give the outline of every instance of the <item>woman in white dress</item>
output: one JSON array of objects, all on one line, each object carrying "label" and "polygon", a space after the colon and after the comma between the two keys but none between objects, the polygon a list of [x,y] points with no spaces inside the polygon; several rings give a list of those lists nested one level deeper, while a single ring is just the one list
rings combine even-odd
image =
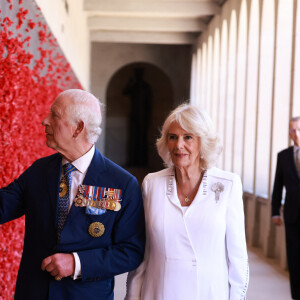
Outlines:
[{"label": "woman in white dress", "polygon": [[213,167],[221,151],[219,140],[214,130],[212,122],[206,113],[189,104],[183,104],[176,108],[168,117],[163,125],[161,137],[157,141],[158,152],[168,168],[158,172],[149,174],[145,178],[142,186],[146,223],[146,250],[144,260],[139,268],[129,273],[126,300],[238,300],[245,299],[248,285],[249,275],[244,223],[244,218],[241,181],[238,175]]}]

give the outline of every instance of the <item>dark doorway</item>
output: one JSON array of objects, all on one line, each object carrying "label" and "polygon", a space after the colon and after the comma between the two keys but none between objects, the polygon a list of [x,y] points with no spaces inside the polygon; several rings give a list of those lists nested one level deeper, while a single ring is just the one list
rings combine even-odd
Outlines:
[{"label": "dark doorway", "polygon": [[113,76],[110,81],[107,89],[106,130],[105,152],[106,156],[125,168],[145,169],[150,172],[156,171],[163,168],[162,161],[158,155],[156,150],[155,143],[159,135],[162,124],[164,120],[174,105],[173,95],[173,91],[170,80],[162,70],[152,64],[144,63],[133,63],[118,70]]},{"label": "dark doorway", "polygon": [[128,142],[127,161],[126,165],[129,167],[139,167],[148,166],[148,135],[152,114],[152,101],[153,95],[151,86],[144,80],[144,73],[145,69],[140,66],[133,69],[134,73],[125,86],[122,93],[130,99],[130,108],[129,119]]}]

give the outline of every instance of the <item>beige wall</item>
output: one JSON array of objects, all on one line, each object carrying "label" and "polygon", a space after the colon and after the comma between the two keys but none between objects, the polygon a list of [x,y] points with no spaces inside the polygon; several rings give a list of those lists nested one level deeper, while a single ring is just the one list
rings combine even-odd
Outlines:
[{"label": "beige wall", "polygon": [[271,205],[270,201],[276,164],[277,152],[289,146],[288,131],[288,121],[292,116],[300,115],[299,86],[297,82],[300,66],[296,55],[299,51],[300,38],[299,1],[271,0],[229,0],[223,5],[221,14],[213,19],[210,23],[207,31],[202,34],[194,48],[193,54],[191,91],[192,102],[206,109],[214,119],[224,144],[224,151],[219,163],[220,168],[238,173],[242,177],[245,193],[245,208],[248,243],[261,248],[265,255],[277,258],[282,267],[286,266],[283,228],[273,228],[270,215]]},{"label": "beige wall", "polygon": [[67,1],[68,5],[68,9],[66,10],[65,1],[57,0],[45,1],[47,0],[36,0],[37,5],[39,6],[53,34],[56,38],[60,46],[82,86],[85,89],[90,90],[90,80],[89,76],[90,66],[90,47],[89,36],[86,22],[86,14],[83,10],[83,0],[77,0]]}]

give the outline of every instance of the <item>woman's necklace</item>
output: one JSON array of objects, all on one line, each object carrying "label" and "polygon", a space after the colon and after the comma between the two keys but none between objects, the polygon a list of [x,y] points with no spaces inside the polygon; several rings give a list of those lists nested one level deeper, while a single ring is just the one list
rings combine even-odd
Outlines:
[{"label": "woman's necklace", "polygon": [[[190,193],[186,195],[184,194],[183,193],[184,197],[184,200],[187,205],[191,200],[190,198],[193,193],[195,189],[198,185],[199,182],[197,182],[197,183]],[[201,176],[200,177],[201,179]]]},{"label": "woman's necklace", "polygon": [[199,185],[201,182],[204,172],[201,172],[199,179],[195,186],[194,186],[189,194],[184,194],[180,186],[178,180],[177,182],[177,178],[176,180],[178,187],[180,190],[184,197],[184,202],[185,204],[189,204],[191,201],[191,197],[195,190],[195,189],[199,187]]},{"label": "woman's necklace", "polygon": [[190,198],[189,198],[191,195],[193,191],[192,189],[192,191],[189,195],[185,195],[185,200],[184,198],[185,203],[186,203],[190,202]]}]

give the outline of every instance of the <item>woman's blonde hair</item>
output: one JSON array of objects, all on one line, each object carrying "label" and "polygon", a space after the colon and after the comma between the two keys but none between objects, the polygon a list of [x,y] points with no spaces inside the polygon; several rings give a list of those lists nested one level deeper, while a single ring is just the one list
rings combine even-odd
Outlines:
[{"label": "woman's blonde hair", "polygon": [[197,108],[198,107],[185,103],[179,106],[169,114],[162,127],[161,136],[156,143],[157,149],[160,156],[164,160],[165,165],[169,167],[173,165],[167,144],[168,133],[170,125],[174,122],[176,122],[186,131],[200,138],[200,165],[203,170],[211,167],[215,165],[222,150],[219,137],[217,135],[212,121],[206,112]]}]

